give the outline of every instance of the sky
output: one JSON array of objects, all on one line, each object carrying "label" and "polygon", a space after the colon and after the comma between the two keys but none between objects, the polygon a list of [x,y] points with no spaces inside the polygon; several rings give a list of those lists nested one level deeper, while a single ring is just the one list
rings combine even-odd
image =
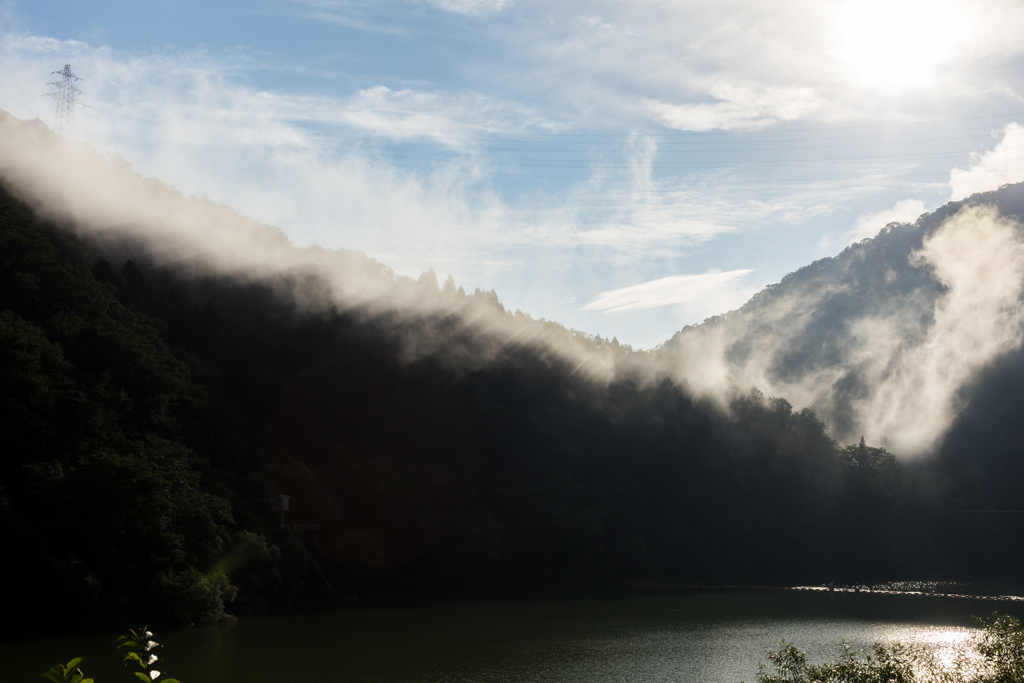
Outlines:
[{"label": "sky", "polygon": [[471,291],[495,289],[504,306],[639,347],[652,349],[685,325],[737,308],[756,291],[814,260],[834,255],[893,221],[909,221],[952,200],[1024,179],[1024,3],[1001,0],[857,0],[853,2],[722,0],[540,3],[529,0],[307,0],[76,2],[0,0],[0,107],[21,118],[53,122],[52,72],[70,63],[85,93],[76,118],[78,140],[127,160],[137,171],[281,228],[295,244],[359,250],[412,278],[429,268]]}]

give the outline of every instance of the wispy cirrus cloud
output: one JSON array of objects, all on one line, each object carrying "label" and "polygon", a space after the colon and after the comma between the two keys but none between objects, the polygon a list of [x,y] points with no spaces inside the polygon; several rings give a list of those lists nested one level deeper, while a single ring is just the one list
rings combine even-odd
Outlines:
[{"label": "wispy cirrus cloud", "polygon": [[[979,0],[959,38],[920,71],[924,80],[880,98],[877,83],[863,77],[866,38],[841,23],[841,7],[804,0],[780,3],[641,0],[628,4],[603,0],[544,3],[534,0],[294,0],[251,15],[282,30],[262,53],[258,35],[244,47],[148,48],[134,53],[17,33],[0,54],[6,67],[0,78],[5,107],[22,117],[52,119],[51,101],[40,99],[40,77],[70,60],[84,77],[92,106],[78,121],[84,138],[131,160],[140,170],[284,228],[296,242],[362,249],[402,273],[415,275],[429,265],[471,286],[495,287],[510,304],[578,326],[601,320],[593,308],[579,318],[582,304],[546,309],[537,300],[592,302],[599,292],[688,270],[753,267],[764,284],[816,256],[802,246],[844,240],[855,220],[904,196],[937,203],[953,160],[928,166],[844,159],[890,153],[822,139],[877,130],[811,133],[793,144],[778,132],[936,119],[1006,111],[1018,88],[1024,10],[997,0]],[[898,31],[912,31],[912,0],[851,5],[866,27],[892,3],[900,6]],[[297,15],[377,35],[364,37],[294,19]],[[663,331],[695,320],[674,309]],[[901,59],[909,49],[870,44]],[[652,345],[665,337],[651,331],[639,344]],[[942,179],[923,191],[925,173]]]},{"label": "wispy cirrus cloud", "polygon": [[[207,195],[252,216],[286,229],[297,243],[364,250],[402,272],[418,272],[432,264],[466,277],[473,246],[486,238],[508,212],[489,187],[480,184],[472,149],[478,131],[528,128],[511,106],[478,95],[378,88],[362,89],[347,97],[313,96],[257,90],[232,81],[233,57],[171,51],[142,56],[128,55],[74,41],[8,36],[0,44],[0,56],[10,68],[0,75],[0,89],[15,101],[5,107],[21,118],[52,120],[52,102],[40,98],[39,76],[70,60],[86,79],[89,108],[78,115],[79,134],[104,151],[116,152],[133,163],[140,172],[162,178],[189,193]],[[424,143],[429,155],[386,147],[410,141]]]},{"label": "wispy cirrus cloud", "polygon": [[453,94],[441,91],[405,89],[396,90],[383,86],[375,86],[357,91],[347,98],[329,97],[316,98],[266,95],[277,98],[277,116],[282,120],[325,127],[321,134],[339,126],[356,129],[359,133],[401,141],[431,139],[453,148],[470,149],[478,141],[477,136],[537,131],[546,132],[558,128],[558,124],[525,106],[512,102],[497,100],[479,93],[467,92]]},{"label": "wispy cirrus cloud", "polygon": [[496,11],[500,11],[512,5],[515,0],[422,0],[426,4],[447,12],[453,12],[463,14],[472,14]]},{"label": "wispy cirrus cloud", "polygon": [[[739,282],[753,271],[748,268],[723,272],[709,272],[704,274],[672,276],[605,292],[584,306],[584,310],[615,312],[654,308],[676,304],[688,303],[704,299],[719,299],[736,293]],[[744,299],[750,295],[745,292],[742,295]]]},{"label": "wispy cirrus cloud", "polygon": [[[715,217],[730,202],[683,181],[666,190],[650,179],[650,165],[658,150],[655,139],[636,138],[626,159],[627,171],[604,168],[599,160],[558,194],[532,193],[512,203],[496,189],[489,148],[480,149],[493,136],[553,130],[558,125],[529,107],[476,94],[370,86],[341,97],[256,90],[233,81],[231,73],[251,57],[170,51],[137,57],[79,42],[8,36],[0,46],[0,55],[11,68],[0,76],[0,90],[22,93],[26,107],[12,107],[15,116],[52,120],[51,102],[39,99],[36,75],[69,58],[88,79],[90,108],[79,115],[79,131],[94,144],[131,160],[141,172],[164,179],[188,193],[204,194],[287,231],[294,242],[362,250],[403,274],[415,275],[430,266],[465,283],[495,286],[495,276],[518,269],[540,249],[565,269],[576,259],[596,258],[613,267],[637,267],[737,227]],[[734,205],[729,218],[764,216],[770,208]]]},{"label": "wispy cirrus cloud", "polygon": [[369,33],[388,34],[399,36],[405,36],[410,32],[403,26],[371,21],[352,12],[346,12],[338,9],[322,6],[318,3],[312,3],[300,0],[303,4],[308,5],[300,14],[306,18]]},{"label": "wispy cirrus cloud", "polygon": [[644,100],[646,105],[667,128],[691,131],[760,129],[777,123],[806,117],[822,106],[822,99],[810,88],[775,88],[757,89],[726,84],[719,84],[712,87],[708,92],[716,101],[687,104],[671,104],[657,100]]},{"label": "wispy cirrus cloud", "polygon": [[[1024,29],[1024,6],[999,0],[923,2],[919,0],[824,3],[801,0],[778,3],[694,1],[683,3],[642,0],[626,5],[608,0],[551,4],[522,0],[516,4],[518,22],[494,28],[493,40],[517,52],[512,59],[526,70],[523,79],[538,85],[560,84],[559,92],[580,106],[598,108],[611,102],[679,130],[758,130],[785,121],[810,120],[830,123],[865,118],[895,120],[935,118],[938,109],[975,103],[1004,103],[1020,90],[1012,73],[1024,47],[1017,38]],[[878,42],[873,26],[901,39]],[[886,64],[889,78],[878,78],[878,63]],[[944,18],[930,20],[931,4]]]},{"label": "wispy cirrus cloud", "polygon": [[364,0],[291,0],[294,4],[302,8],[299,13],[307,18],[371,33],[389,34],[400,36],[408,36],[415,27],[409,26],[397,5],[405,5],[405,9],[418,5],[449,13],[468,15],[482,15],[493,12],[499,12],[512,4],[515,0],[409,0],[389,6],[383,3]]}]

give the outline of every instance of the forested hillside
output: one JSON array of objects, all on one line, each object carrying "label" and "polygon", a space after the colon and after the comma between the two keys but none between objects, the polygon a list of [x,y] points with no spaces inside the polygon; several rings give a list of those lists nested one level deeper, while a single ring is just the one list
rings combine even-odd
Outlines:
[{"label": "forested hillside", "polygon": [[[473,347],[472,331],[456,317],[431,327],[429,353],[408,354],[421,323],[400,324],[334,310],[305,311],[279,286],[214,276],[189,277],[131,255],[131,244],[90,243],[44,220],[5,189],[0,200],[0,420],[7,445],[0,461],[0,520],[6,572],[5,623],[17,629],[76,630],[135,621],[180,625],[285,610],[297,602],[326,599],[320,577],[310,572],[299,538],[319,543],[364,605],[399,596],[464,594],[473,590],[497,597],[618,587],[632,581],[789,583],[907,578],[1013,578],[1022,556],[1021,525],[1006,518],[950,514],[951,510],[1016,504],[1013,414],[1018,407],[978,392],[939,459],[908,469],[879,447],[836,444],[815,414],[753,390],[721,405],[695,397],[666,378],[653,383],[627,376],[600,382],[569,359],[528,345],[507,345],[474,362],[458,360]],[[987,380],[1011,397],[1021,363],[1014,361]],[[612,356],[633,354],[602,340],[554,330]],[[480,305],[501,307],[493,294],[476,293]],[[318,525],[317,531],[281,529],[282,513],[288,525]],[[980,443],[991,447],[985,459],[967,457]],[[288,513],[279,509],[280,493],[292,496]],[[438,287],[430,278],[407,287]]]},{"label": "forested hillside", "polygon": [[[1020,352],[1024,325],[1024,187],[1022,183],[950,203],[910,224],[890,224],[875,237],[851,245],[837,256],[818,260],[760,291],[738,310],[683,329],[661,347],[666,366],[677,366],[697,392],[715,392],[745,383],[789,397],[795,404],[812,406],[838,438],[853,440],[864,434],[907,457],[934,453],[959,414],[980,373]],[[715,368],[718,376],[733,377],[733,382],[701,387],[702,365]]]},{"label": "forested hillside", "polygon": [[[947,555],[943,567],[965,570],[977,557],[1009,574],[1019,550],[1003,534],[1017,538],[1024,525],[1024,422],[1018,418],[1024,408],[1024,350],[1022,346],[1021,253],[1016,249],[1024,233],[1024,182],[952,202],[910,224],[890,224],[875,237],[852,245],[837,256],[814,262],[766,288],[738,310],[682,330],[661,348],[666,357],[691,354],[718,360],[736,374],[816,408],[838,436],[853,437],[879,425],[891,432],[927,430],[931,446],[911,456],[911,467],[940,499],[949,533],[960,539],[961,552]],[[963,258],[953,264],[963,270],[960,279],[943,277],[942,263],[926,263],[919,255],[940,231],[951,226],[965,238],[957,245]],[[987,248],[986,237],[956,219],[972,213],[989,221],[993,215],[1008,229],[1005,250]],[[960,296],[955,323],[943,326],[938,320]],[[937,420],[923,408],[945,407],[943,419]],[[872,419],[883,413],[891,422]],[[930,407],[923,402],[939,397]]]}]

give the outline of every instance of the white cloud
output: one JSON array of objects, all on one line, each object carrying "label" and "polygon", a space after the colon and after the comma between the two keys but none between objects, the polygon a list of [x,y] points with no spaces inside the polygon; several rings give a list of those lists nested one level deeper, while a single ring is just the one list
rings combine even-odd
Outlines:
[{"label": "white cloud", "polygon": [[738,282],[751,273],[750,268],[724,272],[709,272],[704,274],[672,276],[632,286],[605,292],[583,307],[584,310],[618,312],[636,309],[645,309],[692,302],[705,299],[721,300],[723,296],[736,292]]},{"label": "white cloud", "polygon": [[891,223],[913,223],[922,214],[928,212],[923,201],[914,199],[904,199],[899,201],[890,208],[875,212],[861,215],[854,224],[849,236],[854,241],[860,241],[861,239],[873,237],[884,227]]},{"label": "white cloud", "polygon": [[694,131],[749,129],[763,128],[774,123],[796,119],[809,115],[822,106],[822,99],[811,88],[771,88],[759,90],[725,84],[718,84],[711,88],[709,94],[719,100],[714,103],[704,103],[675,105],[655,100],[646,100],[645,104],[657,115],[665,126],[676,129]]},{"label": "white cloud", "polygon": [[1010,123],[1003,130],[1003,138],[992,150],[983,154],[974,154],[969,168],[965,170],[958,168],[951,169],[949,184],[953,201],[965,198],[975,193],[994,190],[1004,184],[1024,181],[1024,127],[1017,123]]},{"label": "white cloud", "polygon": [[8,35],[0,44],[0,57],[9,68],[0,73],[0,91],[8,95],[3,105],[17,116],[52,121],[53,103],[39,97],[39,77],[69,61],[86,80],[90,108],[78,114],[79,137],[130,160],[139,172],[163,179],[187,193],[206,196],[283,229],[295,243],[362,250],[402,274],[416,275],[430,266],[468,286],[500,287],[503,297],[546,287],[547,282],[498,283],[495,276],[541,256],[550,262],[550,278],[561,283],[561,273],[592,259],[622,275],[719,234],[759,224],[785,203],[736,202],[726,190],[714,190],[683,178],[669,186],[650,181],[657,139],[637,137],[625,171],[604,168],[599,161],[586,171],[590,179],[570,183],[554,194],[535,192],[514,202],[501,197],[481,146],[487,135],[550,130],[551,122],[524,106],[474,94],[369,86],[342,97],[259,91],[234,82],[232,74],[255,59],[250,55],[177,52],[126,55],[78,42]]},{"label": "white cloud", "polygon": [[[307,96],[255,90],[232,82],[231,73],[249,56],[170,52],[133,56],[72,41],[6,36],[0,44],[0,59],[9,67],[0,73],[0,92],[5,93],[4,107],[20,118],[41,117],[48,125],[53,119],[53,102],[39,97],[46,74],[68,61],[85,80],[89,108],[78,113],[78,134],[103,151],[118,152],[144,174],[158,177],[191,194],[207,195],[242,212],[285,229],[295,242],[363,250],[403,273],[417,274],[430,265],[456,274],[463,282],[502,225],[509,223],[509,212],[487,183],[480,183],[473,149],[478,131],[529,130],[536,118],[514,105],[476,95],[369,87],[347,97]],[[387,148],[408,141],[427,144],[428,155]]]},{"label": "white cloud", "polygon": [[[425,5],[441,11],[467,15],[499,12],[512,4],[516,0],[407,0],[401,3],[393,3],[390,8],[368,0],[291,0],[295,3],[308,8],[304,13],[306,17],[355,29],[370,32],[399,34],[404,35],[410,33],[406,27],[399,25],[403,11],[408,12],[408,5]],[[382,15],[383,9],[383,15],[391,17],[391,23],[379,23],[372,18]],[[406,7],[395,7],[400,4]]]},{"label": "white cloud", "polygon": [[[807,0],[767,3],[752,0],[667,2],[648,0],[623,3],[610,0],[569,0],[559,3],[519,0],[516,24],[503,23],[492,31],[494,40],[509,46],[510,57],[524,73],[516,78],[559,95],[584,110],[639,108],[663,125],[686,130],[756,130],[778,122],[809,118],[830,124],[853,119],[904,121],[935,119],[936,113],[969,103],[984,103],[987,111],[1007,111],[1022,90],[1018,60],[1024,50],[1024,5],[997,0],[940,0],[942,17],[919,16],[923,0],[889,0],[858,9],[855,2],[824,3]],[[861,27],[899,17],[902,34],[896,45],[927,43],[925,48],[909,50],[887,43],[881,52],[902,62],[886,71],[887,78],[877,77],[878,55],[871,33],[852,31],[845,19],[851,6]],[[599,16],[601,27],[612,26],[615,30],[594,30]]]},{"label": "white cloud", "polygon": [[506,7],[510,6],[515,0],[425,0],[426,3],[438,9],[445,11],[466,14],[477,13],[491,11],[500,11]]},{"label": "white cloud", "polygon": [[709,239],[717,235],[737,231],[733,227],[687,215],[687,206],[666,202],[662,208],[629,207],[629,216],[609,220],[607,224],[581,231],[576,236],[576,241],[581,244],[618,247],[628,251],[635,249],[646,251],[656,245],[689,244]]},{"label": "white cloud", "polygon": [[[358,58],[341,50],[324,61],[285,64],[255,52],[158,49],[132,55],[65,41],[23,40],[0,51],[2,105],[19,116],[52,121],[52,102],[39,99],[39,77],[72,59],[96,108],[83,113],[79,122],[83,136],[101,148],[119,151],[143,173],[166,179],[189,193],[204,194],[285,229],[298,242],[362,249],[403,273],[416,274],[428,265],[511,295],[515,278],[494,282],[493,262],[506,270],[543,256],[568,287],[588,278],[577,273],[602,271],[575,293],[585,302],[610,283],[637,282],[680,270],[679,256],[725,233],[784,232],[813,216],[844,210],[879,191],[883,171],[838,173],[862,178],[843,187],[826,178],[786,185],[759,165],[710,172],[688,158],[670,172],[668,146],[628,158],[636,167],[625,171],[621,150],[599,142],[577,155],[553,153],[584,148],[583,134],[552,139],[534,165],[505,165],[512,153],[487,151],[483,138],[494,132],[518,144],[519,134],[558,131],[605,135],[664,126],[689,130],[761,130],[785,121],[813,120],[826,127],[839,120],[883,114],[886,121],[933,117],[935,97],[865,98],[866,87],[848,88],[853,69],[838,50],[834,7],[804,0],[781,3],[639,0],[635,3],[568,0],[563,3],[517,2],[433,2],[434,9],[474,15],[471,21],[426,9],[431,0],[306,0],[289,11],[329,11],[362,29],[404,31],[403,40],[382,39]],[[434,70],[403,69],[424,46],[449,41]],[[331,77],[318,84],[314,95],[295,95],[304,81],[268,87],[287,71]],[[373,79],[360,72],[376,50],[397,50],[387,68],[399,70]],[[963,78],[973,60],[946,80],[1004,89],[1011,78]],[[993,64],[1021,48],[1019,41],[997,39],[999,50],[984,52]],[[1007,36],[1023,25],[1012,11],[998,12]],[[545,166],[548,158],[572,158],[571,167]],[[968,90],[941,87],[929,91],[958,97]],[[520,291],[544,289],[551,281],[524,283]],[[936,199],[909,187],[898,195]],[[700,273],[710,263],[682,267]],[[687,137],[668,132],[662,142]]]}]

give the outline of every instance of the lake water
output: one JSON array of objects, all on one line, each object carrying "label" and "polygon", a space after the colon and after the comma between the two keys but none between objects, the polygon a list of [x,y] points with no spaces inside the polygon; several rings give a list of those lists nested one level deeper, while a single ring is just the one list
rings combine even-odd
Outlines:
[{"label": "lake water", "polygon": [[[1013,606],[986,600],[953,600],[919,596],[829,595],[777,591],[659,596],[496,605],[365,610],[242,621],[236,624],[158,633],[166,673],[187,683],[281,682],[368,683],[612,683],[725,683],[752,682],[767,649],[778,649],[781,640],[794,642],[815,660],[832,659],[840,641],[867,648],[873,642],[923,642],[942,650],[963,643],[974,631],[970,614],[989,615],[994,609],[1013,612]],[[100,683],[130,680],[113,648],[114,635],[0,644],[2,681],[37,681],[41,672],[59,660],[85,656],[82,669]]]}]

